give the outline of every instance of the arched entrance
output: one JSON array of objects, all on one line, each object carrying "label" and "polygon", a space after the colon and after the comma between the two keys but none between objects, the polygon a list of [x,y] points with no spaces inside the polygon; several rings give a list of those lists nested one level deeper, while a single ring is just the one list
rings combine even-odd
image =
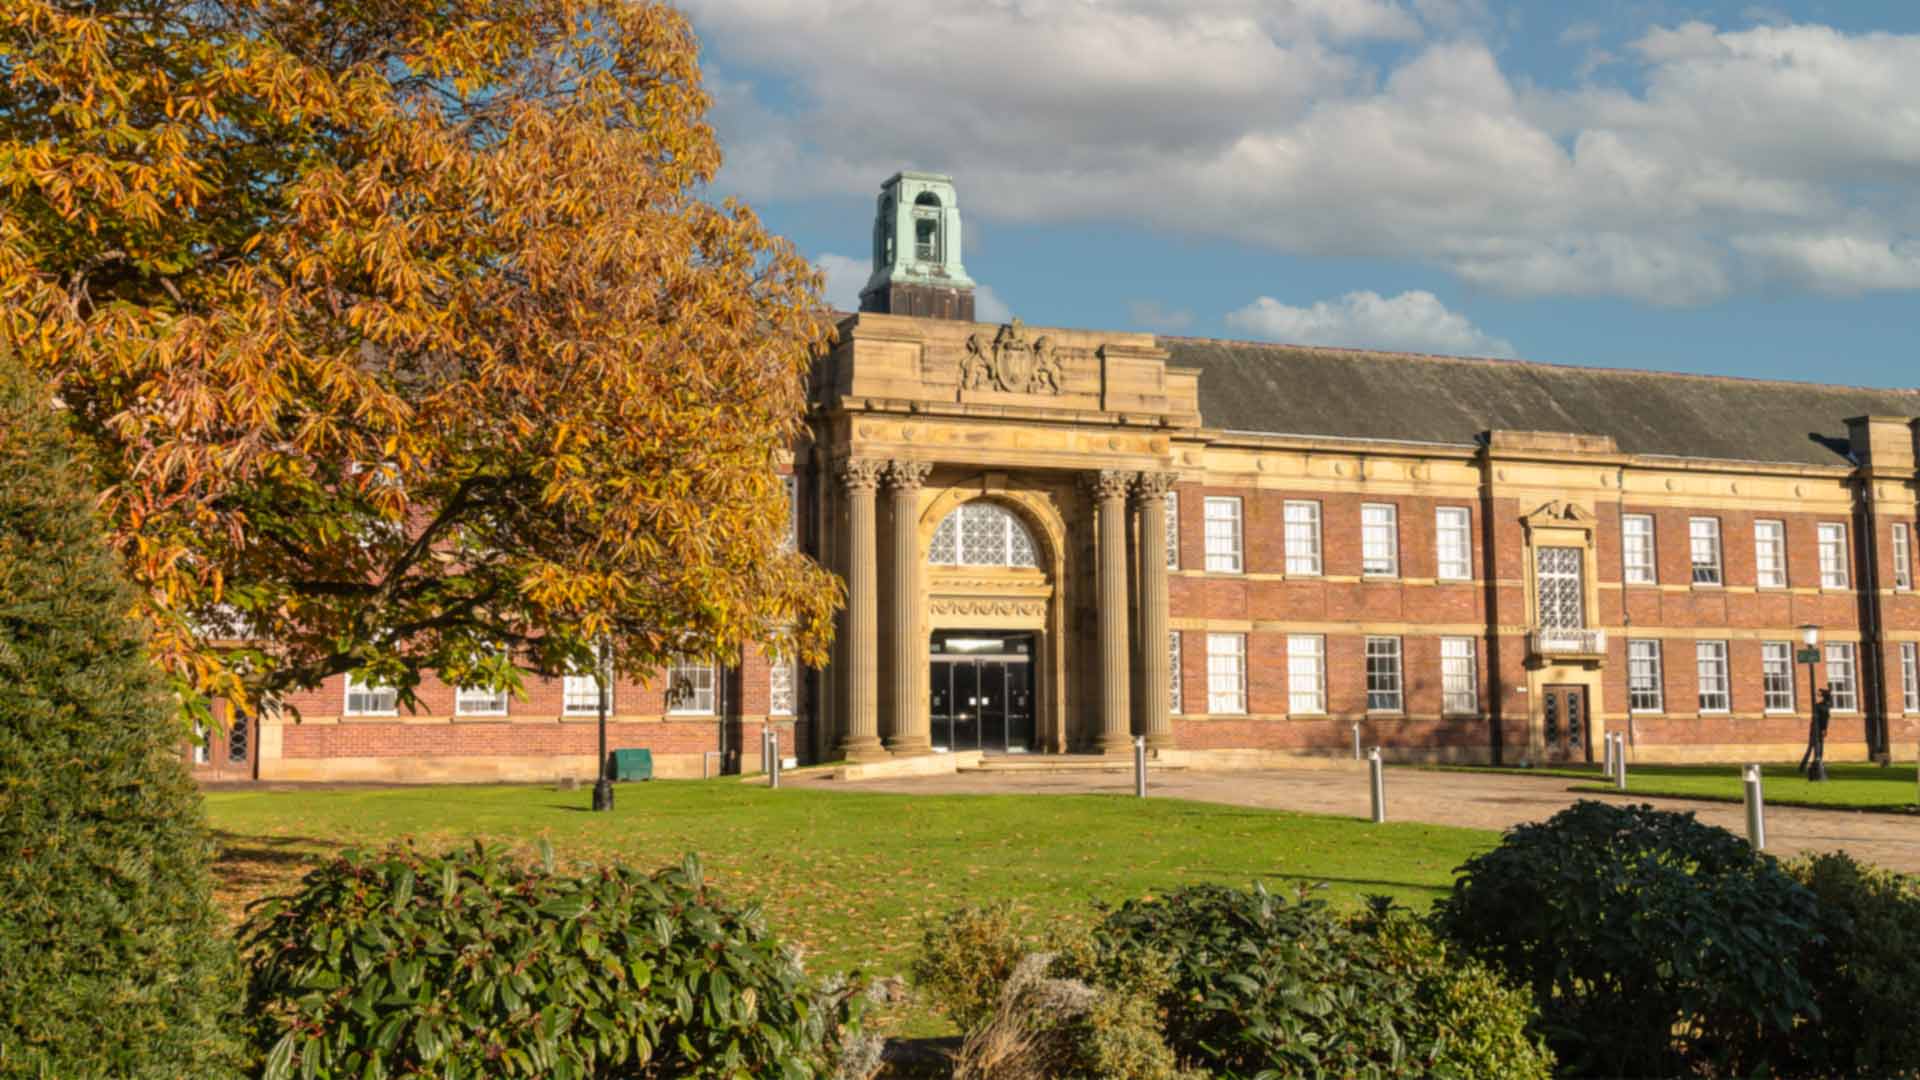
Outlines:
[{"label": "arched entrance", "polygon": [[1043,510],[1044,497],[1029,493],[951,489],[934,500],[923,517],[927,567],[927,642],[929,735],[935,749],[998,753],[1061,749],[1059,718],[1063,711],[1056,699],[1063,678],[1055,583],[1061,578],[1058,526]]}]

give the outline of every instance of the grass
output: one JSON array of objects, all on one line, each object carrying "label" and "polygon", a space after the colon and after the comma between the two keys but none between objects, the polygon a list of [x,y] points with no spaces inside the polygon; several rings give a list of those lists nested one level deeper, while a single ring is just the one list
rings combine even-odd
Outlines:
[{"label": "grass", "polygon": [[[1763,765],[1763,793],[1767,804],[1914,814],[1919,812],[1915,766],[1907,762],[1887,767],[1863,763],[1828,763],[1828,781],[1814,784],[1800,775],[1792,764]],[[1628,787],[1629,794],[1743,802],[1742,766],[1731,764],[1629,764]],[[1477,767],[1466,771],[1497,771],[1523,775],[1565,777],[1591,782],[1572,788],[1576,791],[1613,791],[1613,784],[1602,777],[1598,766],[1491,770]]]},{"label": "grass", "polygon": [[530,787],[448,787],[359,790],[209,792],[207,812],[223,846],[217,865],[222,901],[235,913],[256,896],[290,887],[307,867],[337,850],[412,838],[424,848],[443,849],[479,838],[532,852],[536,838],[547,837],[563,861],[619,861],[646,869],[669,865],[691,850],[701,855],[710,881],[734,898],[759,900],[782,935],[803,945],[815,970],[859,968],[884,975],[903,971],[917,942],[921,919],[957,906],[1006,899],[1037,929],[1059,920],[1089,920],[1096,901],[1113,902],[1196,881],[1266,882],[1271,889],[1325,882],[1327,896],[1343,904],[1380,892],[1422,909],[1451,884],[1454,867],[1498,841],[1492,832],[1416,824],[1388,824],[1165,799],[1139,800],[1107,795],[937,796],[780,790],[723,780],[622,784],[611,814],[589,812],[590,792]]}]

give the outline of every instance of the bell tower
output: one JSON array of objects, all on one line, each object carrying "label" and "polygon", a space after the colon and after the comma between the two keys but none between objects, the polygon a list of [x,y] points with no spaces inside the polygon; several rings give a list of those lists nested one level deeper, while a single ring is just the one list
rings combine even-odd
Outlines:
[{"label": "bell tower", "polygon": [[861,311],[974,321],[974,284],[962,265],[960,218],[952,179],[946,175],[903,171],[886,180],[879,193],[873,235],[873,271],[860,297]]}]

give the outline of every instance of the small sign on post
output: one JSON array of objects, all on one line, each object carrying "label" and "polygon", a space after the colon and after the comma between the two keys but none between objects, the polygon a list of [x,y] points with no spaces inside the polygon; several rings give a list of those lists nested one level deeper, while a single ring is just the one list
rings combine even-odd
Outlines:
[{"label": "small sign on post", "polygon": [[1803,648],[1796,651],[1796,664],[1811,665],[1819,662],[1820,654],[1816,649]]},{"label": "small sign on post", "polygon": [[1379,747],[1373,747],[1368,756],[1372,809],[1371,818],[1374,823],[1383,823],[1386,819],[1386,810],[1383,763]]}]

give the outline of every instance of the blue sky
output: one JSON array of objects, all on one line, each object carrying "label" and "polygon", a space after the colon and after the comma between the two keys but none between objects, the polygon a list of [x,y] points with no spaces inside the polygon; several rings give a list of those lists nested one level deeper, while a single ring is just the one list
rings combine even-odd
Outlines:
[{"label": "blue sky", "polygon": [[865,275],[874,194],[901,167],[953,174],[983,318],[1017,314],[1031,323],[1503,356],[1552,362],[1920,387],[1920,3],[1501,3],[1477,0],[681,0],[700,34],[726,163],[715,194],[739,194],[829,274],[829,299],[850,306]]}]

